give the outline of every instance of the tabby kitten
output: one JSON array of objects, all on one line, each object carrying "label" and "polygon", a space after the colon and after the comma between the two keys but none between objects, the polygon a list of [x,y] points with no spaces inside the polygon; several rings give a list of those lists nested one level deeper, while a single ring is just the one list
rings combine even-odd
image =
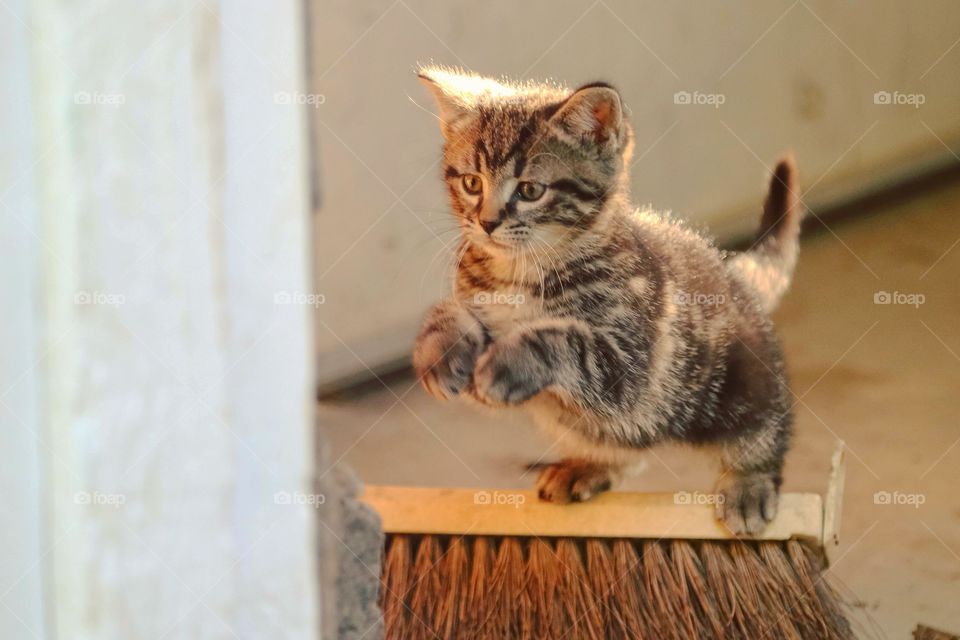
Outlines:
[{"label": "tabby kitten", "polygon": [[756,534],[774,517],[792,422],[791,405],[780,346],[768,316],[787,288],[797,258],[800,210],[794,163],[789,157],[776,166],[755,247],[739,255],[726,255],[701,236],[653,212],[633,208],[628,201],[628,171],[633,135],[617,90],[600,82],[573,91],[556,86],[505,83],[440,67],[426,67],[418,75],[438,100],[444,144],[444,178],[462,235],[453,296],[431,309],[415,342],[414,366],[427,391],[441,398],[464,396],[489,406],[523,405],[567,457],[543,468],[537,481],[540,498],[559,503],[584,500],[607,489],[644,448],[667,441],[716,446],[722,463],[718,515],[735,534]]}]

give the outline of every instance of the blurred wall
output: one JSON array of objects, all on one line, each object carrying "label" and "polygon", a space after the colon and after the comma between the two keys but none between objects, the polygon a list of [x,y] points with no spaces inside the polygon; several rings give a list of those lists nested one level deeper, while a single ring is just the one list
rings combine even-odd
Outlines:
[{"label": "blurred wall", "polygon": [[[35,185],[30,168],[36,161],[30,100],[23,99],[30,91],[29,33],[21,22],[0,18],[0,73],[5,89],[0,100],[0,130],[4,146],[0,147],[0,253],[3,257],[3,267],[0,271],[0,308],[4,312],[0,341],[0,487],[3,492],[3,517],[0,540],[0,638],[47,637],[47,611],[43,601],[43,574],[38,561],[47,550],[44,529],[44,507],[40,497],[44,489],[42,455],[45,434],[42,430],[41,389],[33,372],[41,361],[43,349],[39,339],[40,300],[31,295],[40,280],[38,266],[44,249],[34,241],[39,230]],[[11,0],[7,10],[24,13],[28,0]]]},{"label": "blurred wall", "polygon": [[0,5],[0,79],[3,87],[0,158],[0,303],[4,320],[0,330],[0,514],[0,637],[101,640],[178,637],[200,640],[223,637],[312,639],[318,637],[320,600],[314,488],[312,343],[309,307],[290,303],[290,294],[310,290],[307,125],[304,109],[277,104],[276,95],[304,91],[302,4],[296,0],[273,3],[169,1],[79,3],[56,0],[16,0]]},{"label": "blurred wall", "polygon": [[405,357],[417,323],[428,304],[445,293],[449,244],[457,236],[447,212],[438,166],[441,142],[431,100],[412,74],[417,61],[459,65],[481,73],[526,78],[554,78],[571,85],[603,78],[620,87],[636,127],[637,149],[632,181],[635,201],[674,211],[724,237],[744,233],[755,225],[766,167],[784,150],[795,149],[808,193],[804,198],[812,208],[934,164],[957,159],[948,146],[960,142],[960,47],[956,46],[960,4],[944,0],[910,3],[870,0],[840,3],[823,0],[736,3],[599,1],[567,2],[449,2],[438,0],[388,0],[359,3],[342,0],[314,5],[310,24],[316,187],[316,287],[324,295],[317,326],[321,378],[329,380]]}]

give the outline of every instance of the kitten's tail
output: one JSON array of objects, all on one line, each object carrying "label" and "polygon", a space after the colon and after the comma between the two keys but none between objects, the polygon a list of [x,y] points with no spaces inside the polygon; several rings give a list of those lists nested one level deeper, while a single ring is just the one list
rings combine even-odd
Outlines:
[{"label": "kitten's tail", "polygon": [[805,211],[800,199],[796,165],[792,155],[787,155],[777,163],[772,175],[757,237],[749,250],[736,256],[733,261],[743,278],[753,287],[766,313],[774,310],[789,286],[798,257],[800,225]]}]

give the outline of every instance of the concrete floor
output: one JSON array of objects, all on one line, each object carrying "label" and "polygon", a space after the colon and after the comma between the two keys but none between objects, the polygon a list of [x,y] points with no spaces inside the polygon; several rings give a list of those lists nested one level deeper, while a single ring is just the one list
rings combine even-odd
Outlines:
[{"label": "concrete floor", "polygon": [[[832,451],[838,438],[847,441],[848,463],[840,546],[832,571],[835,579],[853,594],[865,619],[882,637],[907,638],[918,622],[960,633],[960,348],[960,185],[954,183],[816,231],[805,238],[795,284],[775,316],[786,346],[793,390],[798,397],[795,443],[788,457],[784,490],[823,492]],[[427,396],[409,377],[401,377],[361,396],[320,403],[320,415],[332,441],[332,459],[348,461],[368,483],[507,488],[531,486],[532,478],[522,472],[522,464],[548,455],[550,443],[540,438],[522,414],[482,414],[458,403],[442,403]],[[647,468],[622,488],[655,491],[710,489],[715,471],[702,454],[686,450],[651,451]],[[874,304],[876,292],[923,295],[920,306]],[[896,493],[893,500],[923,504],[876,504],[875,492]]]}]

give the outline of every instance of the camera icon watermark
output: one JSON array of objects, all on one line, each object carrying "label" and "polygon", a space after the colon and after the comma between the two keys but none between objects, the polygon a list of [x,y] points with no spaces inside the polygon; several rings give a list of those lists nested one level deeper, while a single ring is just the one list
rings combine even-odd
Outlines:
[{"label": "camera icon watermark", "polygon": [[874,93],[873,98],[874,104],[888,106],[911,106],[917,109],[926,102],[926,98],[925,94],[919,93],[905,93],[898,91],[886,91],[882,90]]},{"label": "camera icon watermark", "polygon": [[916,308],[925,303],[925,295],[920,293],[907,293],[896,291],[891,292],[885,291],[878,291],[874,293],[873,302],[876,305],[899,305],[912,306]]},{"label": "camera icon watermark", "polygon": [[474,493],[473,500],[474,504],[483,506],[494,505],[503,505],[512,506],[517,509],[526,502],[526,496],[520,493],[482,490]]},{"label": "camera icon watermark", "polygon": [[711,106],[717,109],[726,102],[725,94],[719,93],[705,93],[698,91],[688,92],[690,91],[679,91],[673,94],[673,102],[677,105]]},{"label": "camera icon watermark", "polygon": [[926,501],[926,494],[918,493],[905,493],[897,491],[878,491],[873,494],[873,501],[875,505],[890,506],[912,506],[918,510]]}]

